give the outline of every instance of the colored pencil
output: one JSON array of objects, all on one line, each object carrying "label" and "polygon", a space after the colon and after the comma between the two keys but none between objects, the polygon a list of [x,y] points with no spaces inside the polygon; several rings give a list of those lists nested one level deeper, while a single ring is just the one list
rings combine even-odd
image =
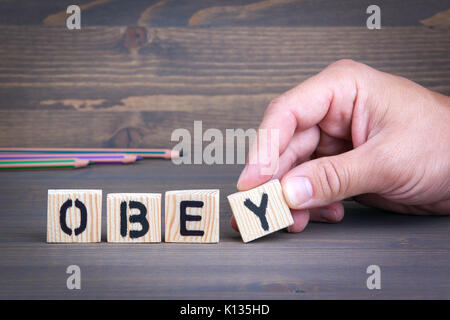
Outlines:
[{"label": "colored pencil", "polygon": [[169,159],[174,158],[181,157],[183,154],[182,150],[162,149],[135,149],[137,148],[129,149],[107,148],[0,148],[0,153],[35,153],[66,154],[81,153],[79,154],[93,153],[97,154],[101,153],[105,153],[109,154],[113,153],[126,154],[132,154],[146,158],[160,158]]},{"label": "colored pencil", "polygon": [[85,159],[90,161],[95,164],[126,164],[133,163],[137,161],[142,159],[142,157],[137,155],[129,154],[76,154],[78,153],[70,154],[51,154],[43,153],[45,154],[30,153],[3,153],[5,154],[0,153],[0,160],[8,160],[31,159],[49,159],[70,158]]},{"label": "colored pencil", "polygon": [[85,159],[34,159],[30,160],[0,160],[0,170],[15,169],[73,169],[78,168],[85,167],[90,164],[90,161]]}]

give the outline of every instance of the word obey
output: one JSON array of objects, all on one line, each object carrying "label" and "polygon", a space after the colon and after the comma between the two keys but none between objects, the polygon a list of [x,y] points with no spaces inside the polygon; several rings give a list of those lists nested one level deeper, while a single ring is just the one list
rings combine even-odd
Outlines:
[{"label": "word obey", "polygon": [[[102,190],[48,190],[47,235],[47,243],[101,242],[102,203]],[[189,190],[169,191],[165,193],[165,242],[198,243],[219,243],[219,222],[220,190],[213,190]],[[161,193],[109,193],[107,197],[107,241],[119,243],[154,243],[161,242]],[[227,196],[236,219],[243,241],[247,242],[284,228],[294,223],[283,196],[281,186],[277,179],[251,190]]]}]

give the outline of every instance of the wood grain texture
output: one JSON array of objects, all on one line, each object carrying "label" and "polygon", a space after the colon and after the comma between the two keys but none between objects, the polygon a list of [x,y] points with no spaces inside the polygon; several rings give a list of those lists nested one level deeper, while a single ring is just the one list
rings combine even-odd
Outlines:
[{"label": "wood grain texture", "polygon": [[436,14],[420,21],[423,25],[430,27],[441,27],[446,28],[450,27],[450,9],[444,11],[436,13]]},{"label": "wood grain texture", "polygon": [[[177,128],[192,129],[194,120],[203,120],[205,129],[211,127],[220,129],[257,127],[264,111],[270,100],[315,74],[334,61],[343,58],[352,58],[384,71],[403,76],[440,93],[450,94],[450,45],[447,31],[422,27],[383,28],[380,32],[359,28],[220,28],[216,29],[160,28],[137,29],[121,27],[88,27],[73,33],[58,27],[32,27],[4,26],[0,33],[0,126],[3,130],[0,136],[0,146],[14,146],[143,147],[169,147],[171,132]],[[59,132],[51,135],[47,132]]]},{"label": "wood grain texture", "polygon": [[[353,202],[345,202],[345,218],[340,224],[310,223],[301,234],[277,233],[243,245],[240,234],[232,229],[229,223],[232,212],[225,196],[236,192],[235,184],[243,166],[200,165],[174,166],[170,161],[156,160],[141,161],[138,165],[122,166],[105,165],[84,170],[49,172],[6,172],[1,175],[0,186],[0,299],[22,298],[58,299],[231,299],[378,299],[407,299],[450,299],[450,243],[449,239],[450,217],[414,216],[402,215],[366,207]],[[68,179],[74,189],[102,189],[104,194],[145,190],[160,193],[176,188],[185,189],[220,188],[220,243],[211,245],[167,243],[142,245],[106,243],[106,227],[102,231],[102,242],[87,245],[69,244],[50,245],[46,243],[46,197],[48,188],[59,189],[66,187]],[[380,265],[382,273],[382,290],[368,290],[366,286],[366,267],[372,264]],[[66,267],[73,264],[80,266],[82,273],[82,291],[66,290],[67,276]],[[106,215],[103,215],[102,225],[106,225]],[[106,196],[102,204],[106,209]]]},{"label": "wood grain texture", "polygon": [[[161,194],[149,193],[111,193],[107,195],[107,242],[129,243],[142,243],[161,242]],[[142,225],[138,223],[130,223],[130,215],[142,214],[143,213],[135,209],[130,209],[129,201],[135,201],[144,205],[146,209],[145,219],[148,222],[149,228],[145,235],[135,238],[130,238],[130,230],[142,230]],[[126,202],[127,231],[125,236],[121,236],[121,203]]]},{"label": "wood grain texture", "polygon": [[[240,192],[227,196],[228,200],[239,229],[241,235],[244,242],[249,242],[290,226],[294,223],[290,210],[285,201],[281,186],[279,180],[272,180],[256,188],[244,192]],[[259,217],[246,206],[244,204],[248,199],[257,207],[261,206],[263,193],[267,195],[267,207],[265,211],[265,218],[267,221],[268,230],[264,229],[263,224]]]},{"label": "wood grain texture", "polygon": [[[180,190],[178,191],[168,191],[165,195],[165,242],[171,242],[194,243],[219,243],[219,234],[220,190]],[[187,231],[201,231],[203,235],[183,235],[181,232],[181,226],[182,222],[180,213],[181,213],[180,205],[185,201],[197,201],[202,203],[202,207],[196,208],[190,207],[186,208],[185,214],[189,216],[199,216],[201,219],[197,221],[187,221],[185,226]]]},{"label": "wood grain texture", "polygon": [[[365,27],[366,8],[373,3],[369,0],[318,0],[312,1],[302,0],[148,0],[78,0],[76,4],[82,8],[82,26],[89,26],[99,25],[108,26],[141,25],[162,27],[175,26],[188,26],[190,21],[196,21],[198,26],[206,27],[215,26],[354,26]],[[76,3],[70,0],[40,0],[39,2],[23,1],[0,1],[0,24],[19,25],[40,25],[44,23],[59,23],[64,24],[64,19],[68,16],[65,12],[67,7]],[[376,3],[382,8],[382,20],[383,26],[406,26],[419,25],[419,21],[431,16],[440,11],[448,9],[448,1],[442,0],[409,0],[407,5],[401,0],[380,0]]]},{"label": "wood grain texture", "polygon": [[[65,10],[72,0],[41,0],[37,1],[0,1],[0,146],[85,147],[170,147],[170,133],[177,128],[193,129],[193,120],[203,120],[203,128],[256,128],[269,101],[318,72],[331,62],[341,58],[352,58],[384,71],[406,77],[433,90],[450,95],[450,44],[446,27],[427,27],[419,22],[448,9],[448,1],[434,0],[393,0],[376,2],[382,7],[382,30],[370,31],[365,28],[365,10],[372,1],[344,0],[301,1],[264,10],[246,19],[235,19],[236,15],[226,15],[195,27],[188,27],[189,20],[201,10],[226,6],[238,7],[260,2],[243,0],[113,0],[82,11],[82,31],[70,32],[62,26],[43,26],[44,19]],[[228,223],[232,213],[225,196],[236,192],[236,184],[242,165],[192,165],[174,166],[171,161],[149,160],[129,166],[108,165],[62,172],[3,172],[0,179],[0,298],[71,299],[348,299],[450,299],[450,217],[400,215],[360,205],[354,202],[344,202],[345,218],[340,224],[310,223],[300,235],[277,232],[246,245]],[[47,190],[66,188],[102,189],[104,193],[131,192],[163,192],[176,189],[221,189],[220,242],[214,245],[165,243],[150,245],[95,243],[87,245],[47,245],[46,240]],[[382,273],[382,290],[366,290],[366,267],[373,264],[380,265]],[[79,265],[82,271],[82,290],[66,290],[66,267],[73,264]],[[104,227],[101,240],[106,241],[108,233]],[[77,0],[79,6],[95,0]],[[106,214],[101,223],[106,226]]]},{"label": "wood grain texture", "polygon": [[[47,219],[47,243],[85,243],[100,242],[101,238],[102,206],[102,190],[48,190]],[[67,200],[71,200],[71,207],[66,212],[66,226],[71,229],[70,235],[63,231],[60,222],[60,209]],[[81,209],[77,208],[75,204],[77,200],[81,202],[86,209],[86,213],[87,217],[86,226],[83,232],[76,234],[76,229],[81,226]]]},{"label": "wood grain texture", "polygon": [[[50,15],[43,20],[43,23],[49,25],[57,25],[64,26],[66,22],[66,20],[69,15],[66,10],[64,10],[57,13],[53,14]],[[94,1],[83,4],[79,7],[81,12],[82,12],[90,8],[110,2],[112,0],[94,0]]]},{"label": "wood grain texture", "polygon": [[215,6],[204,9],[197,12],[189,19],[188,24],[190,26],[213,25],[219,25],[237,23],[242,22],[246,23],[257,20],[257,19],[270,14],[270,12],[275,10],[280,7],[285,8],[292,4],[302,2],[295,0],[262,0],[264,1],[255,2],[250,4],[242,5]]}]

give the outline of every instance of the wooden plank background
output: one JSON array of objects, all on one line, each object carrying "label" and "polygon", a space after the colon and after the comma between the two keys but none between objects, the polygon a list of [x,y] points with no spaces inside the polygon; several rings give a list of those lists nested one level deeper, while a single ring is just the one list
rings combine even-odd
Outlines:
[{"label": "wooden plank background", "polygon": [[[0,8],[0,146],[95,147],[170,147],[170,133],[177,128],[192,129],[194,120],[203,120],[203,128],[253,128],[258,125],[267,103],[273,98],[319,71],[335,60],[349,57],[384,71],[404,76],[438,92],[450,95],[450,9],[447,1],[388,1],[378,1],[382,11],[382,30],[371,30],[365,27],[367,1],[347,0],[184,1],[102,0],[77,1],[82,7],[82,30],[70,31],[65,28],[65,9],[72,1],[25,1],[1,0]],[[0,173],[0,298],[259,298],[294,299],[323,298],[450,298],[449,219],[445,217],[408,217],[380,211],[347,202],[345,220],[339,225],[311,224],[302,234],[292,235],[281,232],[245,245],[227,223],[231,214],[225,196],[235,192],[235,184],[242,165],[199,165],[175,166],[170,161],[156,160],[123,167],[105,166],[65,172],[16,172]],[[119,245],[102,243],[82,246],[45,244],[47,188],[103,188],[105,209],[107,192],[161,192],[180,189],[221,189],[221,242],[216,245]],[[67,291],[65,268],[75,263],[82,268],[82,291]],[[367,291],[365,270],[372,263],[382,267],[382,291]]]}]

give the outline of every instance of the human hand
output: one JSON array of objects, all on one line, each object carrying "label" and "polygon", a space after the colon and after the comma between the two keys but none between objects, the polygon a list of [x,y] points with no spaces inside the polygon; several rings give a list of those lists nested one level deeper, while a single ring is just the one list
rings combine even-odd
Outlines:
[{"label": "human hand", "polygon": [[[366,205],[406,214],[450,214],[450,98],[431,91],[407,79],[378,71],[366,65],[349,60],[341,60],[332,64],[321,72],[273,100],[265,112],[260,129],[279,129],[279,150],[278,171],[272,175],[264,175],[261,171],[261,164],[248,161],[239,179],[237,186],[239,190],[248,190],[272,179],[279,178],[295,223],[287,229],[291,232],[301,232],[309,221],[338,222],[344,217],[344,209],[339,200],[351,197]],[[271,147],[258,142],[259,153]],[[248,154],[250,159],[255,156],[255,149]],[[232,226],[237,229],[236,221],[232,218]]]}]

